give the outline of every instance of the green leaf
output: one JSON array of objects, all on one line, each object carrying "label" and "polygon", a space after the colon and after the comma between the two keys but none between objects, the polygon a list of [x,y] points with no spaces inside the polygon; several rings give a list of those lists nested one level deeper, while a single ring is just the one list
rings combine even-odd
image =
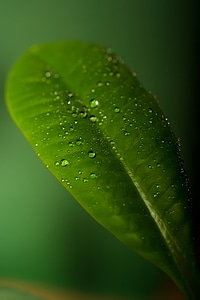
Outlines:
[{"label": "green leaf", "polygon": [[11,115],[45,165],[61,183],[85,209],[90,215],[128,246],[166,272],[177,284],[183,291],[188,299],[196,299],[199,287],[199,276],[195,255],[190,208],[191,204],[190,193],[179,150],[179,143],[173,133],[168,122],[154,96],[146,91],[135,76],[111,50],[92,44],[81,42],[68,41],[36,46],[34,46],[21,57],[11,71],[8,78],[6,92],[7,102]]}]

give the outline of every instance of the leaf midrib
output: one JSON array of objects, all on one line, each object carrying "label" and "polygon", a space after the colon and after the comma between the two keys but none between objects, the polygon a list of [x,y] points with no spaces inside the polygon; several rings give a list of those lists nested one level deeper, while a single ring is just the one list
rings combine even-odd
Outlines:
[{"label": "leaf midrib", "polygon": [[[182,272],[179,270],[181,270],[180,266],[182,262],[179,261],[178,257],[181,257],[181,252],[178,246],[174,243],[173,238],[162,219],[149,201],[148,198],[140,185],[136,179],[133,173],[128,167],[124,160],[119,162],[123,167],[134,186],[141,198],[143,203],[147,209],[149,213],[149,214],[155,223],[163,239],[164,243],[169,251],[172,255],[171,256],[177,269],[180,276],[181,277]],[[68,88],[72,91],[75,90],[71,87],[70,87],[68,83],[66,85],[66,82],[61,74],[61,72],[58,72],[52,64],[54,71],[60,75],[60,78],[67,88]],[[46,61],[42,55],[41,57],[38,53],[34,53],[35,56],[43,61],[49,66],[49,62]],[[68,76],[73,73],[77,71],[75,67],[69,72]],[[107,138],[104,132],[101,131],[102,135],[107,142]],[[119,161],[115,151],[111,148],[112,152]],[[82,96],[78,98],[82,99]],[[82,100],[82,104],[84,105],[84,103]],[[77,93],[73,95],[78,95]],[[97,126],[97,124],[94,125]]]}]

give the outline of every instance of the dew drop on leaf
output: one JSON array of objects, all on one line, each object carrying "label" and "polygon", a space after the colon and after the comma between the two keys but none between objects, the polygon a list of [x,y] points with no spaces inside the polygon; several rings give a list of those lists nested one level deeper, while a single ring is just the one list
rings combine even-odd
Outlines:
[{"label": "dew drop on leaf", "polygon": [[153,113],[153,109],[151,108],[148,109],[149,113]]},{"label": "dew drop on leaf", "polygon": [[48,70],[45,74],[46,79],[47,78],[51,77],[51,72],[49,71]]},{"label": "dew drop on leaf", "polygon": [[73,93],[71,92],[69,92],[68,95],[68,97],[71,97],[69,98],[73,97]]},{"label": "dew drop on leaf", "polygon": [[90,176],[91,179],[96,179],[98,177],[95,173],[91,173]]},{"label": "dew drop on leaf", "polygon": [[69,164],[68,160],[64,159],[63,159],[60,161],[60,165],[63,167],[65,167],[69,165]]},{"label": "dew drop on leaf", "polygon": [[127,132],[125,129],[124,132],[125,137],[126,136],[130,135],[130,132]]},{"label": "dew drop on leaf", "polygon": [[76,142],[77,147],[78,146],[82,144],[82,143],[81,139],[77,139]]},{"label": "dew drop on leaf", "polygon": [[82,118],[86,118],[87,116],[87,112],[85,111],[80,111],[79,116]]},{"label": "dew drop on leaf", "polygon": [[161,194],[158,192],[157,192],[153,194],[153,197],[156,198]]},{"label": "dew drop on leaf", "polygon": [[96,116],[93,115],[89,117],[89,120],[93,123],[97,122],[98,120]]},{"label": "dew drop on leaf", "polygon": [[89,158],[95,158],[96,157],[96,153],[92,150],[91,149],[88,153]]},{"label": "dew drop on leaf", "polygon": [[98,80],[97,85],[99,87],[103,86],[103,84],[100,80],[99,82]]},{"label": "dew drop on leaf", "polygon": [[119,113],[120,112],[120,108],[119,107],[115,107],[114,111],[115,113]]},{"label": "dew drop on leaf", "polygon": [[92,108],[96,108],[99,104],[98,100],[94,99],[91,99],[90,102],[90,107]]},{"label": "dew drop on leaf", "polygon": [[68,145],[71,147],[75,146],[73,142],[69,142]]},{"label": "dew drop on leaf", "polygon": [[72,112],[72,115],[74,118],[77,117],[77,113],[76,112]]}]

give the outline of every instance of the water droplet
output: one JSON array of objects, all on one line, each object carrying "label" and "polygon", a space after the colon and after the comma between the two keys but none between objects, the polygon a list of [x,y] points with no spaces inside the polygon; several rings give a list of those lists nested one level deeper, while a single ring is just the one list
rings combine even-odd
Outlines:
[{"label": "water droplet", "polygon": [[85,183],[89,181],[88,180],[87,178],[83,178],[83,182]]},{"label": "water droplet", "polygon": [[46,79],[47,78],[51,77],[51,72],[49,71],[48,70],[45,74]]},{"label": "water droplet", "polygon": [[152,169],[152,165],[148,165],[148,168],[151,169]]},{"label": "water droplet", "polygon": [[161,194],[158,192],[157,192],[153,194],[153,197],[156,198]]},{"label": "water droplet", "polygon": [[96,153],[92,150],[91,149],[88,153],[89,158],[95,158],[96,157]]},{"label": "water droplet", "polygon": [[98,177],[95,173],[91,173],[90,176],[91,179],[96,179]]},{"label": "water droplet", "polygon": [[127,132],[125,129],[124,132],[125,137],[126,136],[130,135],[130,132]]},{"label": "water droplet", "polygon": [[113,60],[112,56],[108,56],[107,59],[108,62],[112,62],[112,58]]},{"label": "water droplet", "polygon": [[120,112],[120,108],[119,107],[115,107],[114,111],[115,113],[119,113]]},{"label": "water droplet", "polygon": [[57,161],[53,164],[55,164],[55,166],[59,166],[61,164]]},{"label": "water droplet", "polygon": [[90,102],[90,107],[92,108],[96,108],[99,104],[98,100],[94,99],[91,99]]},{"label": "water droplet", "polygon": [[100,81],[98,81],[97,84],[97,86],[101,87],[102,85],[103,87],[103,83]]},{"label": "water droplet", "polygon": [[80,111],[79,115],[81,116],[79,117],[86,118],[87,116],[87,112],[85,111]]},{"label": "water droplet", "polygon": [[82,173],[82,171],[80,170],[78,170],[78,174],[81,175]]},{"label": "water droplet", "polygon": [[159,163],[156,164],[157,167],[161,167],[161,164]]},{"label": "water droplet", "polygon": [[71,147],[75,146],[76,145],[72,142],[70,142],[67,144]]},{"label": "water droplet", "polygon": [[93,115],[89,117],[89,120],[93,123],[97,122],[98,120],[96,116]]},{"label": "water droplet", "polygon": [[71,92],[69,92],[68,95],[69,98],[73,97],[73,93]]},{"label": "water droplet", "polygon": [[68,160],[64,159],[63,159],[60,161],[60,165],[63,167],[65,167],[69,165],[69,164]]},{"label": "water droplet", "polygon": [[153,109],[151,108],[148,109],[149,113],[153,113]]},{"label": "water droplet", "polygon": [[76,140],[76,145],[79,146],[83,143],[82,142],[81,139],[77,139],[79,140]]},{"label": "water droplet", "polygon": [[72,117],[75,117],[73,118],[77,117],[77,113],[76,112],[72,112]]}]

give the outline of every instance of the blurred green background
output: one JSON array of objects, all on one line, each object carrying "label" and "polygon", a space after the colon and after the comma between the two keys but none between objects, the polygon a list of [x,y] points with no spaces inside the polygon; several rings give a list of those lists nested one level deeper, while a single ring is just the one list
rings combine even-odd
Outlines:
[{"label": "blurred green background", "polygon": [[157,96],[176,134],[181,140],[183,159],[193,187],[195,188],[195,162],[194,155],[196,150],[195,123],[195,9],[195,1],[153,0],[47,0],[0,0],[0,162],[0,277],[10,277],[40,281],[77,290],[116,295],[150,297],[162,281],[162,273],[128,249],[92,220],[43,166],[9,116],[5,106],[4,87],[7,73],[18,57],[33,44],[66,39],[85,40],[99,43],[114,49],[137,74],[143,85]]}]

